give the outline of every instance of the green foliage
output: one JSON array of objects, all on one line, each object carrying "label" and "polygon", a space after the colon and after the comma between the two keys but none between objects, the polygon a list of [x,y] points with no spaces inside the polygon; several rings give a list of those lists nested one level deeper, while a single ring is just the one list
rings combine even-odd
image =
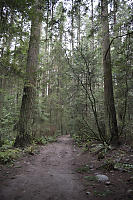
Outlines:
[{"label": "green foliage", "polygon": [[1,148],[0,149],[1,151],[5,151],[11,148],[12,148],[13,144],[13,142],[10,146],[10,144],[3,144]]},{"label": "green foliage", "polygon": [[81,167],[76,170],[78,173],[82,173],[89,172],[90,169],[88,165],[83,166]]},{"label": "green foliage", "polygon": [[[3,108],[1,114],[0,126],[1,140],[2,140],[4,144],[9,143],[11,143],[15,136],[15,134],[13,132],[14,127],[16,123],[18,120],[20,105],[16,106],[14,103],[14,96],[8,93],[8,91],[5,91],[4,99],[4,103]],[[20,102],[21,98],[21,94],[19,98],[18,97],[18,102]],[[15,87],[14,90],[15,92]]]},{"label": "green foliage", "polygon": [[84,179],[88,181],[97,181],[96,176],[85,176]]},{"label": "green foliage", "polygon": [[3,139],[2,142],[2,146],[0,147],[0,151],[5,151],[9,149],[12,149],[13,148],[14,140],[12,140],[5,138],[7,139]]},{"label": "green foliage", "polygon": [[115,169],[126,171],[132,171],[133,173],[133,164],[126,163],[122,163],[119,162],[115,163],[114,168]]},{"label": "green foliage", "polygon": [[2,164],[6,164],[12,162],[19,157],[21,152],[23,151],[18,148],[13,148],[14,140],[10,140],[6,139],[3,141],[3,144],[0,148],[0,163]]},{"label": "green foliage", "polygon": [[34,144],[30,146],[28,146],[28,147],[24,149],[24,153],[29,153],[27,154],[33,155],[37,152],[37,150],[36,152],[37,148],[35,144]]},{"label": "green foliage", "polygon": [[37,138],[35,139],[35,143],[39,145],[46,145],[47,143],[47,139],[46,138],[42,136],[43,137]]},{"label": "green foliage", "polygon": [[74,140],[75,144],[79,146],[80,148],[82,146],[83,142],[81,136],[77,135],[78,134],[73,134],[72,137]]},{"label": "green foliage", "polygon": [[54,136],[50,136],[46,137],[48,143],[56,142],[57,140],[57,136],[56,135]]},{"label": "green foliage", "polygon": [[90,141],[87,141],[83,144],[82,149],[84,152],[85,152],[89,150]]},{"label": "green foliage", "polygon": [[96,191],[95,189],[94,194],[96,197],[106,197],[108,195],[112,194],[112,191],[110,190],[100,191]]},{"label": "green foliage", "polygon": [[[57,140],[52,137],[44,137],[47,135],[53,135],[57,133],[63,134],[70,133],[73,137],[77,145],[83,147],[83,151],[87,151],[92,141],[97,140],[103,142],[110,140],[110,136],[107,136],[105,132],[104,115],[104,96],[102,62],[101,31],[101,22],[100,11],[101,7],[97,6],[93,9],[94,16],[88,17],[91,7],[88,7],[87,1],[79,1],[73,0],[73,9],[59,1],[52,1],[53,8],[52,12],[47,1],[40,6],[43,10],[43,21],[44,31],[40,43],[39,67],[37,73],[37,96],[38,94],[37,104],[39,116],[36,120],[37,128],[33,125],[35,139],[36,144],[40,144],[44,145],[50,142]],[[16,137],[16,132],[12,131],[19,118],[19,114],[21,106],[21,98],[23,94],[23,84],[27,78],[25,74],[30,31],[31,18],[34,18],[34,0],[18,0],[14,1],[5,0],[4,3],[0,3],[1,7],[1,18],[0,27],[2,39],[1,40],[1,65],[2,69],[0,73],[0,95],[4,97],[0,101],[0,137],[5,146],[1,147],[6,150],[9,146],[5,144],[4,140]],[[109,22],[111,25],[111,36],[113,40],[110,47],[112,59],[112,63],[115,103],[117,114],[119,130],[125,141],[127,135],[132,137],[132,133],[133,103],[132,99],[133,95],[133,80],[132,76],[133,66],[132,62],[133,42],[132,34],[126,35],[131,29],[131,4],[127,0],[119,2],[118,1],[116,14],[112,9],[112,4],[110,7],[110,14]],[[91,148],[91,151],[95,153],[101,148],[104,155],[110,147],[105,144],[98,147]],[[96,122],[96,114],[98,123],[102,133],[102,139],[99,135],[98,128]],[[115,13],[116,15],[116,25],[113,21]],[[74,44],[74,49],[71,49],[72,41]],[[71,23],[73,15],[73,28]],[[94,49],[92,46],[94,41]]]},{"label": "green foliage", "polygon": [[[12,140],[13,141],[8,140],[5,140],[4,143],[0,149],[0,163],[2,164],[6,164],[11,162],[15,162],[13,161],[15,160],[19,157],[21,152],[23,151],[18,148],[13,148],[14,141]],[[51,137],[53,136],[49,136],[47,137],[42,137],[38,138],[34,141],[35,143],[35,144],[31,144],[33,145],[26,147],[28,148],[25,148],[23,152],[28,154],[33,155],[37,152],[37,148],[36,144],[40,145],[45,145],[49,143],[57,141],[57,137],[55,136]]]},{"label": "green foliage", "polygon": [[80,134],[81,135],[76,134],[78,135],[74,134],[73,133],[72,138],[73,138],[75,143],[77,146],[82,148],[82,152],[83,150],[85,152],[89,150],[89,146],[91,146],[92,140],[86,138],[82,138],[84,137]]},{"label": "green foliage", "polygon": [[110,159],[107,159],[103,162],[105,163],[96,169],[104,170],[109,171],[116,169],[115,168],[115,164],[114,160]]},{"label": "green foliage", "polygon": [[5,150],[0,152],[0,163],[2,164],[6,164],[12,162],[20,156],[21,150],[19,149],[7,149]]},{"label": "green foliage", "polygon": [[133,165],[128,163],[116,162],[115,160],[111,159],[107,159],[103,162],[105,163],[100,166],[101,167],[96,168],[100,170],[105,170],[109,171],[114,170],[118,170],[132,172],[133,170]]},{"label": "green foliage", "polygon": [[114,168],[115,164],[113,160],[109,159],[105,161],[104,169],[106,169],[108,171],[114,170]]},{"label": "green foliage", "polygon": [[111,150],[111,146],[104,142],[103,144],[100,143],[96,144],[92,144],[91,147],[90,151],[93,153],[98,154],[96,153],[102,152],[104,154],[108,153],[106,152],[110,150]]},{"label": "green foliage", "polygon": [[41,145],[45,145],[49,143],[56,142],[57,140],[57,136],[56,135],[54,136],[44,136],[37,138],[33,141],[35,141],[35,144]]}]

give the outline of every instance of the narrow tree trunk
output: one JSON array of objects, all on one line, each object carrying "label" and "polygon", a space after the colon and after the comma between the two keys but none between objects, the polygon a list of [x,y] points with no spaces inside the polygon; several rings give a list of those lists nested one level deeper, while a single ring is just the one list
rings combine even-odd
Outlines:
[{"label": "narrow tree trunk", "polygon": [[85,100],[86,103],[85,104],[85,110],[86,120],[88,116],[88,92],[87,94],[88,88],[88,72],[87,74],[86,72],[85,77],[86,83],[85,81],[86,87],[85,85],[86,89]]},{"label": "narrow tree trunk", "polygon": [[77,16],[78,14],[77,19],[77,46],[80,46],[81,32],[81,15],[80,6],[80,2],[78,6],[78,11]]},{"label": "narrow tree trunk", "polygon": [[94,10],[93,0],[91,0],[91,22],[92,36],[91,44],[92,46],[91,47],[93,52],[94,50],[94,17],[93,8]]},{"label": "narrow tree trunk", "polygon": [[[46,39],[45,46],[45,50],[46,60],[46,64],[48,64],[49,49],[49,41],[48,37],[49,23],[49,3],[48,1],[47,10],[46,22],[45,35],[45,41]],[[44,70],[42,73],[42,87],[43,85],[42,90],[42,96],[44,99],[45,95],[47,95],[47,86],[45,86],[45,85],[47,81],[46,80],[47,74]],[[45,100],[43,100],[43,104],[45,104]],[[44,109],[43,108],[42,113],[44,113]]]},{"label": "narrow tree trunk", "polygon": [[111,136],[111,143],[115,145],[117,145],[119,141],[118,136],[118,129],[117,124],[115,107],[114,102],[113,88],[112,79],[112,75],[111,58],[109,46],[110,42],[109,37],[109,31],[108,12],[108,1],[106,0],[101,0],[102,12],[102,25],[103,43],[103,59],[104,77],[104,97],[105,115],[105,122],[106,132],[107,136]]},{"label": "narrow tree trunk", "polygon": [[2,123],[1,125],[2,120],[1,122],[2,118],[2,115],[3,105],[4,97],[3,93],[2,89],[3,91],[3,86],[2,81],[3,83],[2,77],[0,77],[0,148],[2,145],[2,136],[1,127]]},{"label": "narrow tree trunk", "polygon": [[[4,87],[6,79],[5,76],[5,70],[3,66],[2,67],[2,63],[0,63],[1,64],[0,69],[0,147],[2,144],[2,133],[1,129],[2,125],[2,115],[4,103]],[[3,42],[0,54],[1,58],[1,62],[4,57],[4,53],[6,46],[5,38],[3,38]]]},{"label": "narrow tree trunk", "polygon": [[31,33],[29,45],[28,55],[27,59],[26,74],[26,79],[23,91],[22,103],[21,105],[20,116],[18,124],[18,130],[17,135],[14,146],[20,146],[22,147],[30,144],[31,142],[32,144],[32,128],[34,121],[34,112],[36,101],[36,87],[37,75],[38,57],[39,53],[40,33],[41,23],[40,12],[38,2],[37,0],[34,8],[35,10],[36,15],[32,17],[31,28]]},{"label": "narrow tree trunk", "polygon": [[72,1],[72,8],[71,21],[71,29],[72,27],[71,34],[71,42],[72,48],[72,52],[73,54],[74,46],[74,16],[73,11],[74,13],[73,8],[73,0]]}]

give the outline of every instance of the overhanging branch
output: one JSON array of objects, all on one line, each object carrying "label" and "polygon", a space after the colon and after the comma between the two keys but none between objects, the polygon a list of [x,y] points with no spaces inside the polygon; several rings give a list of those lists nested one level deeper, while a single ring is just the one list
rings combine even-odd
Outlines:
[{"label": "overhanging branch", "polygon": [[114,37],[111,41],[108,48],[104,57],[104,60],[106,60],[107,55],[114,40],[118,38],[126,36],[131,35],[133,34],[133,30],[132,32],[127,32],[129,33],[118,36]]}]

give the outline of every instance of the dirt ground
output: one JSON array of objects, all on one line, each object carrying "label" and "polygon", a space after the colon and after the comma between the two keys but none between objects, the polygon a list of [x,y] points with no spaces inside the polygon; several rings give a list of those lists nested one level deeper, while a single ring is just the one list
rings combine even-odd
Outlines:
[{"label": "dirt ground", "polygon": [[[129,199],[133,200],[133,196],[131,196],[133,191],[133,182],[132,178],[133,174],[132,172],[122,171],[111,171],[109,172],[97,169],[101,161],[98,161],[96,157],[88,152],[83,152],[82,150],[75,146],[70,136],[62,136],[58,138],[57,142],[40,147],[40,150],[38,154],[31,156],[26,156],[20,159],[15,162],[14,166],[10,167],[4,166],[0,168],[0,200],[129,200]],[[109,179],[108,183],[103,183],[96,181],[94,177],[97,173],[107,175]],[[82,170],[84,166],[88,167],[88,171]],[[129,156],[133,158],[133,153]]]}]

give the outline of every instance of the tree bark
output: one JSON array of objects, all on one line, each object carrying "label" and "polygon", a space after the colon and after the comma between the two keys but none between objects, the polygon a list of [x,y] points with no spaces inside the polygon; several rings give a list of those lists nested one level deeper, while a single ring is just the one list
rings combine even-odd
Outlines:
[{"label": "tree bark", "polygon": [[103,50],[103,60],[104,78],[104,97],[105,115],[105,124],[106,132],[107,136],[111,137],[111,141],[110,139],[111,144],[116,145],[119,143],[118,130],[116,116],[116,112],[114,102],[113,88],[112,77],[112,71],[111,60],[111,56],[109,47],[110,41],[109,31],[108,12],[108,1],[106,0],[101,0],[101,6],[102,10],[101,14],[102,26],[102,34],[103,44],[102,42]]},{"label": "tree bark", "polygon": [[[1,122],[2,119],[2,115],[3,105],[4,101],[3,103],[4,99],[3,90],[3,80],[1,76],[0,78],[0,148],[2,145],[2,134],[1,129],[2,123],[1,125],[2,120]],[[1,70],[0,69],[0,71],[1,71]]]},{"label": "tree bark", "polygon": [[74,5],[73,0],[72,1],[72,9],[71,13],[72,11],[71,16],[71,48],[73,54],[74,46],[74,9],[73,11],[74,7],[73,9]]},{"label": "tree bark", "polygon": [[20,116],[17,129],[17,135],[14,146],[18,146],[23,147],[28,145],[33,142],[32,141],[32,137],[34,120],[34,116],[36,100],[36,87],[37,75],[38,61],[39,49],[40,37],[41,21],[40,10],[38,1],[36,1],[34,8],[34,10],[36,14],[32,16],[31,23],[31,34],[30,38],[28,54],[27,58],[26,75],[26,79],[24,87],[23,92],[22,102],[20,112]]},{"label": "tree bark", "polygon": [[94,13],[93,8],[94,10],[94,4],[93,0],[91,0],[91,24],[92,34],[91,47],[92,51],[94,51]]},{"label": "tree bark", "polygon": [[80,4],[79,2],[77,9],[77,46],[80,46],[81,34],[81,11]]}]

